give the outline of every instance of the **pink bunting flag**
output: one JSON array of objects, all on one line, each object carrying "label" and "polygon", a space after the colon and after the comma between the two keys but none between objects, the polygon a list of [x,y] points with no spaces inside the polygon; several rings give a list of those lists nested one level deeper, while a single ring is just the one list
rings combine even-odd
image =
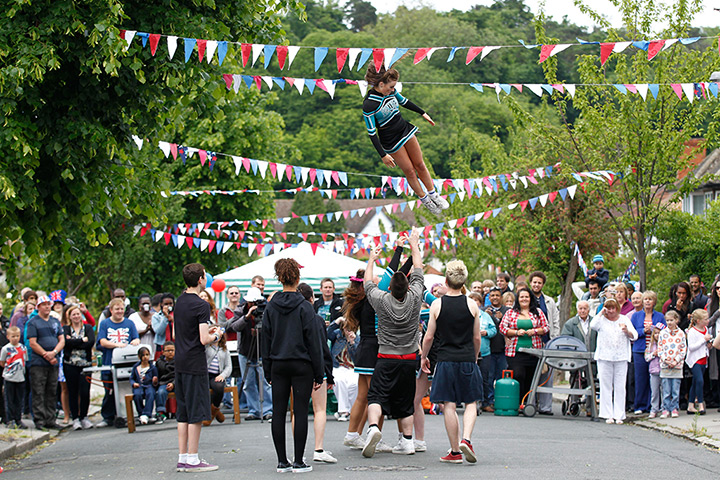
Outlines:
[{"label": "pink bunting flag", "polygon": [[479,55],[482,51],[484,47],[470,47],[467,54],[466,59],[466,65],[467,65],[473,61],[477,55]]},{"label": "pink bunting flag", "polygon": [[159,42],[161,35],[159,34],[150,34],[149,36],[149,40],[151,52],[152,56],[155,56]]},{"label": "pink bunting flag", "polygon": [[682,88],[680,84],[671,84],[671,86],[673,90],[676,94],[681,101],[682,99]]},{"label": "pink bunting flag", "polygon": [[280,45],[276,49],[279,66],[281,70],[285,68],[284,67],[288,53],[288,46]]},{"label": "pink bunting flag", "polygon": [[270,162],[269,165],[270,171],[273,178],[277,178],[277,164],[274,162]]},{"label": "pink bunting flag", "polygon": [[374,48],[373,51],[373,60],[376,71],[379,71],[384,61],[384,49],[380,48]]},{"label": "pink bunting flag", "polygon": [[232,88],[233,80],[233,75],[231,74],[223,74],[223,78],[226,84],[227,89],[229,90]]},{"label": "pink bunting flag", "polygon": [[250,160],[248,158],[244,157],[242,159],[242,164],[246,171],[246,173],[248,173],[250,172],[251,164]]},{"label": "pink bunting flag", "polygon": [[310,182],[312,185],[315,181],[317,173],[316,169],[312,168],[309,171]]},{"label": "pink bunting flag", "polygon": [[200,158],[201,165],[203,165],[204,166],[207,159],[207,152],[204,150],[200,150],[199,149],[198,154]]},{"label": "pink bunting flag", "polygon": [[431,48],[418,48],[418,49],[414,57],[414,64],[416,64],[423,60],[427,55]]},{"label": "pink bunting flag", "polygon": [[259,91],[261,90],[261,76],[255,76],[253,77],[256,85]]},{"label": "pink bunting flag", "polygon": [[177,144],[173,143],[171,144],[170,145],[170,150],[172,154],[174,159],[177,160]]},{"label": "pink bunting flag", "polygon": [[202,39],[198,39],[197,42],[198,49],[199,61],[202,62],[206,50],[207,40]]},{"label": "pink bunting flag", "polygon": [[638,94],[637,93],[637,87],[633,84],[624,84],[624,85],[627,89],[629,91],[632,93]]},{"label": "pink bunting flag", "polygon": [[601,53],[600,57],[601,61],[601,65],[605,66],[604,65],[607,60],[613,51],[614,47],[615,47],[615,43],[601,43]]},{"label": "pink bunting flag", "polygon": [[648,60],[652,59],[661,51],[665,44],[666,40],[657,40],[649,42],[648,51]]},{"label": "pink bunting flag", "polygon": [[331,176],[332,180],[339,186],[340,184],[339,175],[337,171],[332,171]]},{"label": "pink bunting flag", "polygon": [[289,77],[283,77],[288,83],[291,87],[294,86],[295,80],[295,78]]},{"label": "pink bunting flag", "polygon": [[516,88],[521,94],[524,86],[521,84],[511,84],[511,86]]},{"label": "pink bunting flag", "polygon": [[542,45],[540,54],[539,61],[538,63],[542,63],[550,57],[554,48],[557,46],[553,44],[551,45]]},{"label": "pink bunting flag", "polygon": [[326,92],[328,92],[327,88],[324,83],[324,79],[315,79],[315,83],[317,87]]},{"label": "pink bunting flag", "polygon": [[252,52],[252,44],[242,43],[241,46],[241,50],[242,62],[244,68],[247,64]]},{"label": "pink bunting flag", "polygon": [[336,51],[336,56],[338,72],[341,72],[346,62],[349,52],[349,48],[337,48]]}]

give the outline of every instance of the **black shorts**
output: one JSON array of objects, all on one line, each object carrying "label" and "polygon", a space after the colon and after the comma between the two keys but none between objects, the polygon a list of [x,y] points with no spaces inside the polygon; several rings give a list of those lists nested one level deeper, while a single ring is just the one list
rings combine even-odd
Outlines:
[{"label": "black shorts", "polygon": [[211,413],[209,389],[209,378],[207,374],[203,375],[199,375],[175,372],[175,392],[177,404],[176,418],[178,423],[188,423],[192,424],[201,422],[211,420]]},{"label": "black shorts", "polygon": [[372,375],[377,362],[378,346],[377,337],[361,337],[360,342],[356,351],[354,365],[354,371],[359,374],[366,375]]},{"label": "black shorts", "polygon": [[405,418],[413,415],[414,411],[415,381],[415,371],[416,361],[395,359],[378,358],[372,377],[368,394],[368,404],[380,404],[384,415],[389,415],[393,418]]},{"label": "black shorts", "polygon": [[438,362],[435,370],[433,383],[430,394],[430,401],[434,403],[452,402],[456,404],[463,403],[470,403],[482,399],[483,392],[482,385],[482,376],[479,368],[475,362]]}]

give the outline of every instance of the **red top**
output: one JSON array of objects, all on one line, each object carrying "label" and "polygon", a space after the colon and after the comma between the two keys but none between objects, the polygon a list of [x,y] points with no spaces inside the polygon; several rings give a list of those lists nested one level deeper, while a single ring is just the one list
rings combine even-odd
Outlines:
[{"label": "red top", "polygon": [[[500,333],[506,336],[509,329],[517,329],[517,323],[520,312],[510,309],[504,315],[499,327]],[[539,315],[530,314],[533,326],[533,328],[543,328],[546,332],[548,329],[547,320],[543,312],[539,308],[538,311]],[[506,356],[512,357],[516,356],[516,352],[518,337],[509,337],[510,342],[506,342],[505,351]],[[538,349],[542,349],[543,347],[542,339],[540,335],[531,336],[533,348]]]}]

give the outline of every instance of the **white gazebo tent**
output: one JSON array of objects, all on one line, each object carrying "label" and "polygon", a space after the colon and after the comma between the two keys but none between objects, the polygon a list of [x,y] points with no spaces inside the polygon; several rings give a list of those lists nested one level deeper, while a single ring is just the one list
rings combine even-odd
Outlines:
[{"label": "white gazebo tent", "polygon": [[334,281],[337,293],[341,293],[344,288],[349,284],[349,277],[355,275],[358,269],[365,268],[366,263],[344,255],[336,253],[319,246],[314,255],[310,243],[302,242],[297,247],[285,249],[277,253],[262,258],[221,274],[217,274],[214,278],[223,279],[226,283],[226,290],[220,293],[214,293],[216,305],[221,306],[227,303],[226,293],[229,286],[238,286],[244,296],[250,286],[252,277],[260,274],[265,280],[265,293],[281,290],[282,286],[275,277],[274,266],[277,261],[282,258],[293,258],[303,267],[300,271],[301,275],[301,282],[308,283],[318,294],[320,290],[320,283],[323,278],[330,278]]}]

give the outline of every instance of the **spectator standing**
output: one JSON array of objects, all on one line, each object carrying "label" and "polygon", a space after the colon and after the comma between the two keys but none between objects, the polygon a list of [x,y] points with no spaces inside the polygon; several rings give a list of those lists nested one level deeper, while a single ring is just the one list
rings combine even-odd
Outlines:
[{"label": "spectator standing", "polygon": [[[300,473],[311,471],[313,467],[306,465],[303,458],[307,437],[309,400],[313,389],[317,390],[322,386],[324,373],[321,334],[317,328],[314,309],[297,290],[300,278],[299,264],[294,259],[280,259],[275,264],[276,275],[283,287],[282,292],[277,292],[268,304],[262,320],[262,335],[261,340],[263,365],[265,378],[273,387],[273,411],[276,419],[272,424],[272,437],[278,460],[277,471]],[[293,428],[294,460],[292,464],[288,461],[285,442],[285,421],[291,387],[293,391],[295,424]]]},{"label": "spectator standing", "polygon": [[24,396],[25,387],[25,372],[27,357],[27,351],[24,345],[20,344],[20,331],[18,327],[8,327],[7,334],[9,343],[5,344],[0,351],[0,366],[4,369],[2,375],[4,382],[4,395],[2,403],[6,403],[7,409],[5,417],[8,428],[16,428],[25,429],[27,428],[22,421],[22,404]]},{"label": "spectator standing", "polygon": [[200,298],[207,302],[211,308],[211,318],[213,323],[219,323],[218,310],[212,297],[208,291],[205,290],[200,293]]},{"label": "spectator standing", "polygon": [[490,355],[483,358],[481,365],[481,372],[483,376],[483,393],[486,394],[485,389],[487,385],[487,397],[489,405],[481,408],[486,412],[494,412],[494,382],[501,378],[503,370],[507,369],[507,361],[505,355],[505,337],[500,334],[499,327],[504,315],[511,307],[505,306],[502,302],[502,298],[503,294],[499,286],[490,290],[489,297],[491,305],[484,310],[489,315],[493,322],[497,333],[490,340]]},{"label": "spectator standing", "polygon": [[516,297],[514,292],[508,292],[504,294],[503,293],[502,300],[503,305],[509,309],[513,308],[513,307],[515,303]]},{"label": "spectator standing", "polygon": [[155,359],[159,357],[162,351],[162,346],[167,341],[173,341],[172,334],[172,327],[174,319],[174,309],[175,299],[173,295],[169,293],[164,293],[161,300],[160,311],[153,314],[151,322],[152,328],[154,332],[155,352]]},{"label": "spectator standing", "polygon": [[138,349],[138,355],[139,361],[135,363],[131,371],[130,382],[132,388],[134,400],[137,411],[140,415],[139,420],[142,425],[148,424],[153,408],[155,401],[155,389],[158,384],[158,372],[156,367],[152,363],[150,359],[151,357],[149,348],[143,346]]},{"label": "spectator standing", "polygon": [[93,328],[84,322],[84,316],[79,306],[73,304],[65,312],[65,324],[63,331],[65,338],[65,346],[63,354],[63,366],[68,392],[68,401],[74,430],[93,428],[93,424],[87,417],[90,399],[90,383],[81,372],[84,368],[92,366],[92,350],[95,343],[95,336]]},{"label": "spectator standing", "polygon": [[[131,307],[127,299],[125,291],[121,288],[116,288],[113,292],[111,299],[111,301],[114,299],[121,299],[123,303],[124,309],[124,317],[127,318],[135,312]],[[99,319],[98,320],[98,324],[102,322],[105,319],[111,317],[110,306],[108,303],[108,306],[103,310]]]},{"label": "spectator standing", "polygon": [[[539,271],[535,271],[529,275],[530,286],[533,294],[537,299],[540,310],[545,314],[549,331],[541,337],[544,345],[552,338],[557,337],[560,333],[560,329],[559,310],[554,300],[542,291],[546,282],[546,277],[544,273]],[[541,415],[553,415],[552,408],[552,393],[540,393],[537,395],[538,407],[538,413]],[[539,382],[547,387],[553,387],[553,368],[548,368],[547,372],[541,375]]]},{"label": "spectator standing", "polygon": [[[711,348],[708,363],[708,377],[711,388],[707,396],[707,407],[720,407],[720,356],[717,348]],[[708,327],[712,336],[717,339],[720,338],[720,330],[718,327],[718,318],[720,318],[720,297],[718,293],[720,290],[720,276],[717,277],[711,285],[709,292],[709,299],[707,309],[709,315],[710,315]]]},{"label": "spectator standing", "polygon": [[654,327],[658,325],[666,326],[663,314],[654,310],[657,303],[657,294],[652,291],[647,291],[642,294],[643,310],[634,313],[630,319],[638,335],[637,340],[633,342],[632,352],[634,371],[634,414],[648,413],[651,409],[651,392],[649,364],[645,357],[647,349],[647,341],[652,333]]},{"label": "spectator standing", "polygon": [[203,421],[203,426],[209,426],[214,418],[220,423],[225,422],[225,417],[219,408],[223,398],[225,386],[225,380],[229,377],[232,370],[232,364],[229,353],[226,346],[226,338],[223,334],[217,344],[209,344],[205,346],[205,350],[208,373],[208,378],[211,391],[211,419]]},{"label": "spectator standing", "polygon": [[168,393],[174,392],[175,372],[175,347],[174,343],[170,341],[166,341],[162,348],[162,354],[155,364],[158,370],[159,383],[156,395],[156,413],[157,423],[162,424],[167,418],[167,407]]},{"label": "spectator standing", "polygon": [[655,418],[660,413],[661,403],[661,389],[660,366],[658,347],[658,340],[660,332],[666,327],[661,324],[653,325],[652,333],[646,343],[645,359],[648,363],[648,368],[650,376],[651,400],[651,404],[650,413],[648,418]]},{"label": "spectator standing", "polygon": [[630,298],[629,290],[625,284],[621,282],[615,286],[615,298],[620,306],[620,315],[630,316],[634,312],[634,308]]},{"label": "spectator standing", "polygon": [[357,397],[359,375],[354,370],[356,353],[360,340],[359,335],[355,335],[358,327],[341,318],[330,324],[327,331],[331,346],[332,364],[332,371],[334,383],[334,389],[338,402],[338,411],[335,417],[340,421],[348,421],[351,409]]},{"label": "spectator standing", "polygon": [[210,305],[199,297],[199,293],[206,288],[206,269],[200,264],[192,263],[185,266],[182,272],[183,280],[187,287],[178,299],[175,326],[176,331],[175,386],[177,405],[177,423],[179,450],[177,471],[192,473],[218,470],[218,466],[210,464],[199,458],[198,453],[202,422],[211,419],[211,413],[207,361],[205,346],[219,341],[221,334],[218,326],[210,326]]},{"label": "spectator standing", "polygon": [[33,353],[30,360],[30,372],[33,415],[37,429],[51,428],[56,429],[62,428],[55,421],[56,392],[58,383],[58,356],[64,347],[65,341],[62,327],[60,322],[50,316],[52,302],[49,297],[43,296],[38,299],[37,309],[39,313],[29,321],[26,328],[26,336]]},{"label": "spectator standing", "polygon": [[335,295],[335,285],[333,280],[329,278],[324,278],[321,282],[321,290],[322,296],[314,304],[315,311],[325,320],[326,326],[329,326],[330,322],[334,321],[342,315],[341,311],[342,309],[343,301],[340,295]]},{"label": "spectator standing", "polygon": [[689,392],[687,414],[693,414],[698,413],[703,416],[706,412],[704,401],[704,375],[707,364],[709,353],[708,345],[713,339],[708,330],[708,316],[706,310],[698,309],[691,314],[691,326],[686,330],[687,344],[687,354],[685,362],[691,370],[692,376],[692,381]]},{"label": "spectator standing", "polygon": [[496,285],[500,290],[501,295],[512,291],[510,287],[510,283],[511,279],[510,275],[504,272],[496,274]]},{"label": "spectator standing", "polygon": [[697,309],[705,309],[709,301],[709,298],[699,275],[695,274],[691,274],[688,283],[691,289],[692,309],[693,311]]},{"label": "spectator standing", "polygon": [[[113,349],[118,348],[123,348],[129,345],[139,345],[139,339],[134,323],[124,316],[126,311],[124,299],[118,297],[111,300],[109,307],[111,315],[100,322],[97,338],[96,347],[102,354],[103,365],[112,366]],[[116,413],[115,393],[113,389],[112,372],[102,372],[101,377],[105,391],[105,395],[102,402],[101,413],[103,420],[96,425],[96,427],[104,427],[114,424]]]},{"label": "spectator standing", "polygon": [[[479,355],[476,361],[481,373],[482,388],[480,401],[482,411],[493,412],[494,408],[492,406],[494,400],[491,392],[495,393],[493,387],[494,379],[490,372],[491,354],[491,343],[496,336],[503,337],[497,334],[497,328],[492,318],[483,310],[484,302],[481,296],[472,292],[466,297],[475,302],[479,309],[481,344]],[[490,293],[499,298],[498,287],[493,287],[486,297],[489,300]]]},{"label": "spectator standing", "polygon": [[687,347],[685,333],[678,327],[680,318],[676,311],[668,311],[665,318],[668,327],[660,332],[658,343],[658,353],[661,369],[660,374],[663,396],[663,409],[660,418],[665,419],[670,415],[674,418],[678,417],[680,385],[683,377],[683,366],[686,355]]},{"label": "spectator standing", "polygon": [[597,280],[598,279],[593,279],[588,282],[588,291],[582,297],[583,300],[587,300],[589,305],[590,311],[591,313],[600,311],[599,310],[604,301],[604,297],[601,294],[601,289]]},{"label": "spectator standing", "polygon": [[483,287],[483,282],[481,281],[473,281],[471,285],[471,292],[475,292],[480,294],[484,296]]},{"label": "spectator standing", "polygon": [[680,282],[674,286],[674,293],[671,289],[671,294],[670,303],[667,309],[668,311],[673,310],[677,312],[680,318],[679,328],[686,331],[690,324],[689,316],[692,311],[691,288],[687,282]]},{"label": "spectator standing", "polygon": [[590,325],[592,329],[598,331],[597,346],[594,357],[597,363],[598,377],[600,384],[600,417],[605,418],[608,424],[616,423],[621,425],[625,418],[625,396],[626,380],[631,353],[631,341],[636,340],[638,335],[629,319],[624,315],[620,314],[620,307],[618,301],[614,299],[607,299],[600,314],[593,318]]},{"label": "spectator standing", "polygon": [[152,325],[153,312],[151,306],[151,295],[144,293],[139,296],[138,311],[133,313],[128,317],[134,324],[137,330],[140,342],[142,344],[147,346],[151,354],[151,358],[155,358],[156,345],[155,340],[155,334]]},{"label": "spectator standing", "polygon": [[10,326],[19,326],[22,335],[24,324],[20,325],[18,324],[18,320],[22,317],[26,317],[30,314],[27,311],[27,304],[32,304],[34,309],[35,304],[36,306],[38,296],[36,292],[28,288],[22,295],[23,300],[15,309],[11,317]]},{"label": "spectator standing", "polygon": [[[10,319],[4,315],[3,305],[0,302],[0,349],[10,342],[7,337],[7,330],[10,325]],[[8,421],[6,413],[6,406],[4,401],[1,399],[4,398],[4,391],[3,386],[4,380],[1,374],[0,376],[0,422],[4,423]]]}]

